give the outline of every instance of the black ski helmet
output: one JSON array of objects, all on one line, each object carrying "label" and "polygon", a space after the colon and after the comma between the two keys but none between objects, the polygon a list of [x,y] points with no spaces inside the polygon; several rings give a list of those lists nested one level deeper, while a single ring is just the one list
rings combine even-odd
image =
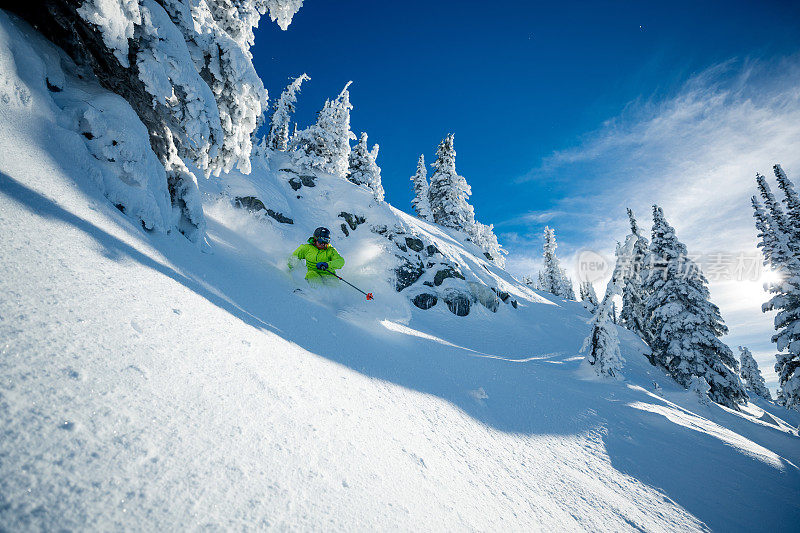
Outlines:
[{"label": "black ski helmet", "polygon": [[319,227],[315,229],[315,230],[313,235],[315,239],[321,242],[328,243],[330,242],[330,232],[327,228],[323,227]]}]

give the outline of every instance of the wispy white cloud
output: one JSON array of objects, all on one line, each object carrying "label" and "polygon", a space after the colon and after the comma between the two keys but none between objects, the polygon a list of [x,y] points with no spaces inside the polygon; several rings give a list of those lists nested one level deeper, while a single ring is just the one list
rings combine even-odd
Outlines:
[{"label": "wispy white cloud", "polygon": [[[754,178],[756,171],[771,175],[772,164],[780,162],[796,183],[800,177],[800,55],[775,61],[732,60],[698,73],[670,97],[631,102],[619,114],[582,138],[579,143],[551,155],[520,180],[566,179],[578,193],[560,199],[547,211],[523,214],[510,223],[543,223],[536,218],[545,213],[553,213],[545,222],[568,231],[571,240],[565,250],[568,256],[580,247],[593,248],[611,257],[614,245],[627,231],[626,207],[634,208],[642,227],[647,228],[652,203],[663,206],[665,214],[692,253],[758,254],[748,198],[755,192]],[[753,352],[764,357],[760,362],[766,378],[775,384],[769,340],[772,330],[771,317],[760,314],[760,302],[766,298],[754,284],[729,281],[711,281],[712,297],[731,328],[730,344],[744,343],[755,344]],[[527,253],[512,246],[512,253]],[[522,258],[510,264],[526,264]]]}]

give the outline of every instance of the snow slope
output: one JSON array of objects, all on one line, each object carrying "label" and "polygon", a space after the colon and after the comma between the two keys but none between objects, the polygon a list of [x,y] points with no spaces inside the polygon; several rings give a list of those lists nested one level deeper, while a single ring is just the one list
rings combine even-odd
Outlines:
[{"label": "snow slope", "polygon": [[[766,403],[750,404],[741,413],[702,404],[645,361],[640,341],[622,329],[625,381],[601,381],[582,365],[578,351],[588,331],[588,314],[576,303],[546,299],[484,263],[452,235],[385,206],[366,207],[372,222],[401,221],[463,263],[466,270],[519,299],[519,309],[504,304],[494,313],[477,304],[467,317],[456,317],[441,303],[426,311],[415,308],[385,275],[394,260],[384,239],[362,226],[334,242],[349,262],[340,274],[376,292],[373,303],[346,287],[294,293],[304,282],[284,268],[285,257],[319,224],[333,225],[318,201],[328,198],[331,210],[367,205],[350,184],[319,181],[312,196],[297,202],[274,177],[278,169],[256,169],[253,177],[230,176],[229,187],[203,181],[209,243],[201,250],[178,233],[149,232],[113,206],[90,171],[94,163],[85,143],[49,102],[46,84],[32,85],[35,59],[1,48],[3,93],[0,97],[0,378],[0,525],[10,530],[68,529],[531,530],[794,530],[800,518],[800,461],[799,416]],[[233,207],[230,196],[249,190],[296,221],[291,226]]]}]

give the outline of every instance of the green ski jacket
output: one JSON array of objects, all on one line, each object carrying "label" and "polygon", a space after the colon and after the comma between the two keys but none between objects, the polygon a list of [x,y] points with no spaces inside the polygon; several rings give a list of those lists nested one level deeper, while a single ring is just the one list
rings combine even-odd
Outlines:
[{"label": "green ski jacket", "polygon": [[308,239],[308,243],[300,246],[295,250],[289,260],[288,268],[292,269],[296,264],[298,259],[306,261],[307,272],[304,278],[309,281],[325,281],[325,278],[335,279],[334,277],[316,268],[316,264],[320,262],[326,262],[329,266],[328,271],[332,273],[343,267],[345,263],[344,259],[333,246],[329,245],[324,249],[320,250],[313,243],[313,237]]}]

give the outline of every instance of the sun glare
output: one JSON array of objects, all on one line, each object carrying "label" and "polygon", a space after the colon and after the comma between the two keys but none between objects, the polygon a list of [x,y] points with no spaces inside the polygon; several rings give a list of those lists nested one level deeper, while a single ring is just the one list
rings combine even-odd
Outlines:
[{"label": "sun glare", "polygon": [[763,284],[770,284],[778,282],[781,280],[781,273],[772,270],[766,269],[762,272],[759,281]]}]

